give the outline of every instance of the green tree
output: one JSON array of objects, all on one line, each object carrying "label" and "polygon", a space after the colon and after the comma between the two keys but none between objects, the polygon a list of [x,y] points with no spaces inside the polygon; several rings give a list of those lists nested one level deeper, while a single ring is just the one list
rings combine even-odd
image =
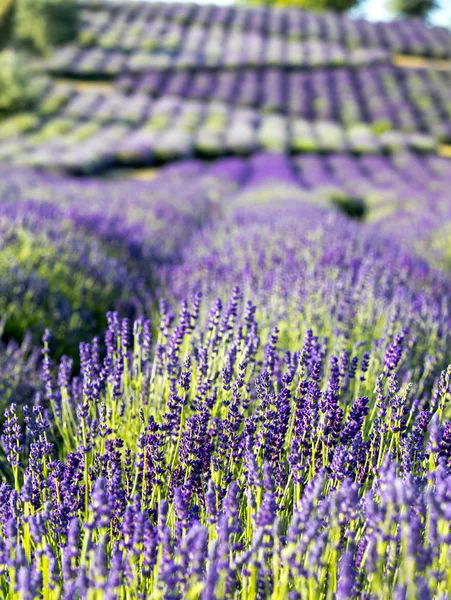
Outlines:
[{"label": "green tree", "polygon": [[15,17],[15,38],[20,45],[28,49],[44,54],[52,46],[72,40],[77,35],[79,27],[78,8],[76,0],[16,0]]},{"label": "green tree", "polygon": [[399,16],[406,17],[414,17],[426,20],[432,10],[438,8],[438,4],[437,0],[389,0],[388,7],[391,12]]},{"label": "green tree", "polygon": [[355,8],[360,2],[360,0],[265,0],[248,0],[257,3],[284,6],[291,6],[303,9],[320,11],[327,10],[342,12]]},{"label": "green tree", "polygon": [[30,77],[23,58],[19,53],[11,50],[7,50],[0,53],[0,115],[10,113],[27,108],[33,103],[35,93],[32,86],[30,86]]}]

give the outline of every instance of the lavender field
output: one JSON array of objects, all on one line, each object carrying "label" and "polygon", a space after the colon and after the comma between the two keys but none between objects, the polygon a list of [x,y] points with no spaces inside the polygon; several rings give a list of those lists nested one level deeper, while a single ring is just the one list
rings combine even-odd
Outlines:
[{"label": "lavender field", "polygon": [[77,0],[80,27],[75,38],[29,60],[31,97],[12,112],[3,111],[0,91],[0,596],[4,600],[222,600],[386,600],[447,600],[451,592],[451,31],[412,20],[375,23],[329,12],[317,13],[291,8]]}]

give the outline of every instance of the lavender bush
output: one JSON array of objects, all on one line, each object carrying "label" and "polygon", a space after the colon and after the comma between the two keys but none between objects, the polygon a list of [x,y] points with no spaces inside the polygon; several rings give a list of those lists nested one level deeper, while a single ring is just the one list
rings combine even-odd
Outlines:
[{"label": "lavender bush", "polygon": [[117,93],[75,92],[67,103],[49,118],[45,115],[31,123],[24,115],[5,124],[6,135],[0,146],[0,162],[23,166],[64,170],[78,174],[104,173],[120,166],[148,166],[195,156],[210,157],[232,154],[242,156],[260,150],[297,153],[306,152],[352,152],[356,154],[396,154],[408,151],[431,154],[436,152],[441,135],[433,126],[431,132],[419,133],[424,127],[410,121],[405,125],[397,119],[398,130],[389,125],[389,131],[360,123],[358,115],[341,125],[329,110],[329,118],[325,119],[310,115],[308,120],[287,114],[267,114],[263,106],[259,109],[214,101],[204,102],[172,96],[162,96],[153,102],[141,94],[125,95]]},{"label": "lavender bush", "polygon": [[94,335],[103,321],[105,310],[113,303],[126,313],[134,314],[137,308],[143,307],[146,296],[143,283],[122,258],[114,257],[114,251],[93,236],[77,228],[76,224],[55,207],[24,202],[16,202],[0,206],[0,309],[4,323],[3,334],[6,339],[13,338],[20,340],[26,331],[32,332],[36,344],[42,334],[42,326],[52,326],[58,346],[58,353],[73,352],[87,335]]},{"label": "lavender bush", "polygon": [[[252,186],[230,199],[222,222],[206,226],[188,245],[182,265],[160,266],[171,297],[181,298],[179,308],[162,298],[155,323],[141,316],[133,323],[113,312],[107,314],[108,327],[102,345],[98,339],[80,345],[80,373],[72,375],[72,361],[65,356],[53,367],[50,331],[43,338],[43,395],[20,411],[14,402],[4,411],[0,543],[1,561],[0,584],[3,594],[19,598],[51,597],[268,598],[445,597],[449,590],[450,444],[448,350],[450,346],[449,310],[450,278],[371,229],[295,196],[286,170],[284,187],[258,188],[258,170]],[[216,176],[243,178],[243,163],[234,159],[215,167]],[[267,202],[280,195],[277,208]],[[272,174],[282,176],[283,165]]]},{"label": "lavender bush", "polygon": [[[114,308],[131,318],[144,311],[152,310],[158,265],[180,261],[181,249],[200,225],[209,220],[219,199],[233,190],[233,181],[196,177],[201,167],[194,162],[175,169],[168,167],[164,176],[149,182],[109,182],[83,181],[28,171],[3,171],[0,186],[0,308],[3,339],[22,340],[26,332],[31,332],[34,344],[39,344],[43,327],[52,327],[57,354],[77,355],[79,343],[99,333],[106,324],[105,315],[108,308]],[[170,223],[172,235],[166,235]],[[122,212],[127,202],[127,216]]]},{"label": "lavender bush", "polygon": [[111,312],[105,340],[106,354],[102,360],[96,342],[81,346],[82,374],[72,379],[67,358],[60,363],[57,380],[52,377],[47,333],[44,337],[44,378],[50,413],[38,405],[25,411],[26,434],[20,427],[15,403],[6,410],[2,442],[11,483],[2,483],[1,525],[2,590],[11,597],[85,597],[91,594],[112,597],[235,598],[385,597],[442,597],[448,589],[449,517],[449,371],[439,372],[430,398],[418,392],[416,376],[399,377],[414,342],[406,330],[395,333],[370,353],[359,347],[349,352],[352,342],[336,334],[323,339],[304,321],[297,327],[298,348],[290,351],[277,328],[262,338],[253,301],[242,302],[239,288],[234,288],[228,304],[216,299],[204,320],[199,293],[189,305],[183,301],[177,318],[162,301],[157,337],[152,343],[151,322],[139,318],[133,325]]}]

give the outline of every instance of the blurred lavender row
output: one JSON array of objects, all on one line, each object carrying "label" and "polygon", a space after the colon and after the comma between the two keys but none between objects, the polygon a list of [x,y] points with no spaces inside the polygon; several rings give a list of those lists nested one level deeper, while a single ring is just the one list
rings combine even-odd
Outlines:
[{"label": "blurred lavender row", "polygon": [[[361,154],[390,154],[409,149],[423,154],[437,151],[438,140],[426,133],[389,130],[376,131],[363,122],[346,127],[334,121],[309,121],[305,119],[261,112],[255,109],[235,107],[213,101],[208,103],[167,96],[152,101],[142,95],[128,96],[87,91],[76,94],[60,109],[49,117],[40,118],[35,115],[21,114],[6,121],[3,127],[3,140],[0,144],[0,162],[17,165],[61,169],[81,173],[94,173],[122,165],[147,166],[195,156],[211,158],[227,155],[248,155],[260,150],[275,151],[295,154],[305,152],[337,152]],[[62,97],[67,98],[64,88]]]},{"label": "blurred lavender row", "polygon": [[164,175],[151,181],[123,181],[79,180],[26,170],[0,169],[0,289],[1,337],[6,341],[13,339],[20,341],[30,332],[33,344],[39,344],[43,327],[52,327],[57,355],[77,353],[78,343],[97,334],[105,323],[106,313],[111,307],[132,318],[138,314],[152,311],[159,278],[158,271],[159,265],[180,262],[182,250],[196,230],[206,224],[217,211],[218,202],[234,191],[238,185],[228,178],[213,179],[201,173],[200,164],[186,162],[175,170],[169,166]]},{"label": "blurred lavender row", "polygon": [[200,47],[212,40],[220,40],[222,35],[244,32],[266,36],[280,36],[292,40],[320,39],[338,43],[345,47],[378,47],[390,52],[443,58],[451,56],[451,36],[447,28],[429,27],[416,20],[393,22],[371,23],[362,19],[354,19],[328,12],[320,14],[288,8],[200,5],[192,3],[155,3],[129,2],[122,4],[113,1],[91,2],[80,2],[85,8],[83,15],[85,25],[79,38],[86,43],[95,43],[102,47],[122,47],[127,50],[152,49],[156,39],[156,45],[168,50],[178,49],[190,39]]},{"label": "blurred lavender row", "polygon": [[201,68],[208,70],[279,66],[281,68],[306,69],[327,66],[331,67],[346,65],[358,66],[390,62],[390,54],[382,48],[358,48],[348,49],[337,44],[316,40],[309,40],[305,42],[293,42],[275,38],[272,44],[259,36],[253,39],[246,34],[238,35],[226,38],[222,44],[215,44],[215,51],[201,39],[197,41],[198,48],[166,52],[158,48],[153,51],[141,51],[126,53],[116,49],[88,48],[77,46],[67,46],[52,57],[39,63],[39,68],[54,75],[88,77],[113,77],[127,73],[138,73],[152,69],[162,70],[170,68],[183,71]]},{"label": "blurred lavender row", "polygon": [[144,93],[154,97],[172,95],[201,100],[218,100],[228,104],[254,107],[264,111],[298,115],[309,120],[333,120],[349,125],[363,122],[373,124],[376,128],[409,131],[429,131],[448,141],[450,135],[449,126],[451,115],[450,77],[449,72],[420,69],[405,69],[386,65],[358,69],[349,67],[331,70],[316,69],[305,73],[289,72],[282,69],[249,70],[215,73],[205,72],[200,69],[192,73],[180,73],[176,71],[151,71],[139,76],[124,75],[117,80],[116,84],[119,90],[129,93]]},{"label": "blurred lavender row", "polygon": [[[6,336],[21,339],[26,330],[34,332],[34,340],[48,317],[63,348],[73,348],[80,336],[96,332],[110,304],[131,316],[138,311],[151,309],[155,295],[161,295],[161,268],[180,263],[196,231],[214,222],[231,207],[243,201],[259,206],[291,200],[305,207],[334,208],[354,217],[377,223],[389,232],[399,223],[418,222],[418,231],[413,238],[434,264],[444,265],[447,259],[446,238],[435,236],[449,219],[447,200],[451,178],[447,159],[431,155],[401,154],[392,157],[328,155],[305,154],[293,159],[278,153],[260,153],[247,158],[227,158],[210,163],[197,160],[182,161],[157,172],[150,181],[82,180],[24,170],[1,169],[0,198],[1,251],[3,258],[0,280]],[[195,284],[196,279],[187,277],[181,288]],[[24,302],[35,308],[24,313]],[[72,297],[75,289],[79,290],[75,304]],[[64,330],[68,327],[74,332],[72,337]]]}]

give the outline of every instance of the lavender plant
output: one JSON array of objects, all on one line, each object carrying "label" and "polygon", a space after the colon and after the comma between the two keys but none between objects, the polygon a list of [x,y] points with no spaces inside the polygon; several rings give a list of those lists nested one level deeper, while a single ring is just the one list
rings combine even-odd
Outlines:
[{"label": "lavender plant", "polygon": [[[39,345],[43,327],[51,327],[57,355],[68,354],[76,359],[79,343],[99,334],[106,324],[105,313],[111,307],[131,318],[152,309],[158,277],[157,265],[177,262],[180,258],[181,248],[200,225],[208,220],[219,198],[233,190],[234,184],[229,180],[217,180],[204,176],[196,178],[200,165],[186,162],[182,167],[166,169],[164,177],[151,182],[109,182],[83,181],[26,171],[3,171],[0,186],[0,295],[1,334],[4,340],[14,339],[21,341],[27,332],[31,333],[34,344]],[[170,223],[172,236],[166,235]],[[127,202],[127,216],[123,207]]]},{"label": "lavender plant", "polygon": [[253,302],[242,303],[240,289],[235,287],[227,304],[215,300],[205,320],[198,316],[202,312],[200,293],[189,303],[183,302],[176,317],[162,301],[157,338],[152,342],[150,321],[140,318],[133,325],[109,312],[103,359],[96,342],[80,346],[81,375],[72,379],[68,359],[61,360],[56,381],[52,376],[47,333],[44,337],[44,379],[49,412],[39,404],[25,410],[26,432],[21,428],[15,403],[6,410],[2,444],[11,483],[3,482],[1,512],[2,592],[9,597],[85,597],[260,598],[406,597],[422,594],[439,599],[449,590],[449,411],[448,402],[450,369],[439,375],[431,398],[411,392],[416,380],[400,378],[402,364],[408,359],[408,332],[397,333],[376,351],[334,354],[335,337],[325,340],[308,327],[298,348],[290,352],[282,342],[277,328],[266,338],[262,337]]},{"label": "lavender plant", "polygon": [[125,253],[115,256],[113,242],[109,247],[87,231],[79,227],[58,208],[50,205],[27,202],[16,202],[0,205],[0,310],[3,322],[2,333],[4,338],[21,340],[27,331],[31,333],[35,343],[39,343],[43,325],[53,327],[59,354],[76,352],[79,343],[89,336],[94,336],[105,321],[104,315],[107,308],[115,304],[126,314],[134,315],[145,306],[149,294],[144,290],[145,274],[141,275],[127,263]]},{"label": "lavender plant", "polygon": [[[163,298],[155,323],[141,316],[133,323],[110,311],[103,346],[98,339],[80,345],[80,374],[72,374],[72,361],[65,356],[53,366],[50,331],[43,336],[43,396],[21,412],[13,402],[5,412],[2,441],[4,474],[0,510],[1,590],[7,597],[196,598],[266,598],[445,597],[450,588],[450,380],[449,279],[390,241],[338,214],[293,199],[273,208],[265,204],[265,193],[252,191],[235,198],[223,222],[204,231],[201,243],[194,237],[184,266],[172,266],[167,288],[172,297],[181,297],[178,310]],[[231,160],[229,171],[239,173],[239,164]],[[212,303],[202,298],[221,293]]]}]

